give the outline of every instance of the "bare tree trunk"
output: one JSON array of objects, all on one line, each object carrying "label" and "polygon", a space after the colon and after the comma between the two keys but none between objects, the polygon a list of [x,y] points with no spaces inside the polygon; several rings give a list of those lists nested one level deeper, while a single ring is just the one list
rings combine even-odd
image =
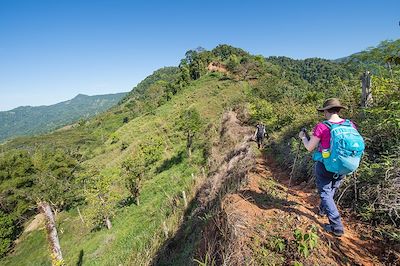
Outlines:
[{"label": "bare tree trunk", "polygon": [[188,206],[187,199],[185,191],[182,191],[182,195],[184,202],[184,207],[187,208]]},{"label": "bare tree trunk", "polygon": [[[107,229],[111,229],[112,227],[112,225],[109,217],[105,215],[102,217],[104,217],[104,221],[106,225]],[[99,198],[103,206],[105,206],[106,202],[105,204],[105,201],[101,195],[98,195]]]},{"label": "bare tree trunk", "polygon": [[41,212],[42,212],[46,219],[46,229],[48,242],[51,250],[52,265],[64,265],[63,260],[61,249],[58,236],[57,230],[53,213],[50,206],[47,202],[39,202],[38,206]]},{"label": "bare tree trunk", "polygon": [[166,223],[164,220],[162,225],[165,237],[166,238],[168,238],[168,229],[166,225]]},{"label": "bare tree trunk", "polygon": [[371,75],[369,71],[366,71],[361,77],[362,88],[361,99],[361,104],[360,104],[362,108],[366,108],[370,105],[371,105],[373,101],[372,94],[372,89],[371,91],[372,84],[371,79]]},{"label": "bare tree trunk", "polygon": [[136,197],[135,201],[136,199],[136,205],[139,206],[140,204],[139,197],[140,196]]},{"label": "bare tree trunk", "polygon": [[193,140],[193,136],[190,132],[190,130],[187,134],[187,150],[188,156],[190,159],[191,155],[191,148]]},{"label": "bare tree trunk", "polygon": [[387,62],[391,77],[393,79],[392,67],[391,66],[390,62]]}]

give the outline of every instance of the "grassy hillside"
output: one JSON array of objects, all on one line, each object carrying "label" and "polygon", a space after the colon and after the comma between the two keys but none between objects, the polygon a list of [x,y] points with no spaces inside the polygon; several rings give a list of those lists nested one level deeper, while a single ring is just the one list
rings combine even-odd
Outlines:
[{"label": "grassy hillside", "polygon": [[[196,206],[184,207],[183,190],[190,201],[197,194],[206,192],[200,190],[212,168],[216,144],[221,152],[229,153],[229,142],[217,141],[227,130],[221,130],[221,114],[234,107],[242,117],[242,121],[251,125],[258,121],[264,122],[270,135],[270,148],[281,167],[288,169],[293,165],[298,145],[297,133],[304,125],[310,129],[320,119],[316,110],[327,97],[339,97],[349,108],[343,115],[356,122],[367,143],[366,153],[355,179],[346,178],[341,191],[341,205],[356,214],[359,218],[375,225],[376,234],[384,236],[391,243],[398,243],[399,210],[395,202],[400,192],[396,190],[399,170],[399,95],[400,79],[391,76],[399,67],[386,68],[383,61],[379,72],[374,73],[373,82],[374,104],[367,110],[359,108],[360,88],[359,79],[360,61],[344,62],[339,63],[321,59],[293,60],[289,58],[253,56],[240,49],[222,44],[211,51],[189,50],[178,67],[160,69],[147,78],[122,100],[119,105],[93,118],[82,121],[76,127],[40,136],[19,138],[0,146],[0,206],[0,226],[7,229],[0,232],[0,254],[8,254],[0,263],[7,265],[50,265],[43,228],[22,234],[23,223],[29,223],[36,211],[36,201],[48,201],[59,212],[57,220],[64,258],[67,264],[102,265],[145,265],[150,263],[166,242],[178,229],[185,219],[190,219]],[[301,149],[294,175],[295,182],[313,182],[311,157]],[[193,263],[197,242],[183,249],[188,263]],[[208,72],[207,65],[217,61],[221,72]],[[113,224],[109,231],[105,227],[107,219]],[[14,246],[11,241],[18,237],[19,241]],[[185,258],[178,256],[177,261],[183,262]],[[346,189],[353,186],[354,181],[356,190]],[[204,221],[209,218],[205,212]]]},{"label": "grassy hillside", "polygon": [[127,93],[119,93],[115,94],[90,96],[80,94],[70,100],[55,104],[54,105],[33,107],[31,106],[22,106],[9,111],[0,112],[0,141],[10,138],[18,136],[32,135],[36,134],[45,133],[65,125],[73,123],[81,119],[86,119],[100,113],[117,104]]},{"label": "grassy hillside", "polygon": [[[103,174],[112,176],[115,188],[121,195],[120,200],[129,197],[121,184],[120,167],[123,160],[130,155],[140,142],[152,136],[163,139],[163,156],[152,168],[149,175],[143,185],[140,206],[130,205],[118,210],[113,221],[113,227],[110,231],[102,230],[94,232],[80,222],[76,209],[60,214],[59,225],[62,230],[61,239],[65,260],[69,265],[77,262],[81,249],[84,255],[83,260],[85,265],[112,265],[120,263],[136,264],[138,260],[144,262],[150,260],[152,255],[164,239],[162,228],[164,220],[171,231],[176,227],[184,210],[181,198],[181,193],[184,189],[190,197],[194,191],[193,186],[197,181],[193,180],[192,174],[200,178],[202,162],[205,160],[201,146],[209,140],[200,134],[196,144],[199,148],[195,149],[191,159],[185,157],[185,135],[178,132],[176,123],[181,112],[189,107],[197,109],[205,123],[200,131],[212,137],[212,132],[204,132],[206,127],[215,129],[219,123],[219,118],[224,109],[244,96],[244,84],[228,81],[219,81],[216,77],[208,76],[193,83],[181,94],[166,104],[156,109],[154,114],[144,115],[134,119],[117,130],[114,135],[118,136],[119,141],[112,143],[112,138],[107,139],[104,144],[93,152],[98,155],[84,163],[85,167],[95,166],[100,169]],[[21,243],[12,254],[2,262],[7,265],[37,265],[50,263],[46,251],[46,244],[44,230],[39,230],[23,236]],[[26,255],[34,244],[44,248],[30,257],[28,262]],[[123,151],[119,148],[122,142],[129,143],[129,147]]]}]

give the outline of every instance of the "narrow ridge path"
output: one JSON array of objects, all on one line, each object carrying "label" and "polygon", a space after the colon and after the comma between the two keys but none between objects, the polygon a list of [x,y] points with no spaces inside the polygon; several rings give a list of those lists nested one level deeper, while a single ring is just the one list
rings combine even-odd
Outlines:
[{"label": "narrow ridge path", "polygon": [[[318,246],[306,260],[304,265],[383,265],[377,256],[382,255],[385,247],[379,244],[379,241],[368,236],[368,225],[359,222],[344,214],[343,220],[345,227],[345,235],[340,238],[335,237],[323,231],[322,225],[328,222],[327,218],[318,216],[315,212],[315,206],[318,206],[319,200],[315,191],[303,185],[295,185],[291,187],[287,202],[285,197],[289,180],[289,174],[282,170],[270,155],[265,157],[260,155],[257,159],[255,170],[248,175],[246,184],[239,192],[228,195],[223,201],[224,209],[233,217],[239,217],[242,225],[238,224],[237,232],[241,239],[240,242],[244,245],[251,246],[255,236],[264,239],[277,234],[287,239],[293,238],[293,230],[297,228],[306,229],[315,224],[318,229]],[[283,255],[287,257],[284,265],[290,265],[294,255]]]}]

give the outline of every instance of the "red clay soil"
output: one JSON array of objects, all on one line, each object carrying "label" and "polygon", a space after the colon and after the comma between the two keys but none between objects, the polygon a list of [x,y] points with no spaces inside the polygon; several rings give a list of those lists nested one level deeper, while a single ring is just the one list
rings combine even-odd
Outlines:
[{"label": "red clay soil", "polygon": [[[312,225],[316,225],[318,229],[318,245],[307,260],[303,260],[303,265],[385,265],[379,259],[385,251],[385,247],[377,240],[364,233],[370,231],[367,225],[348,216],[344,215],[343,220],[345,227],[345,234],[339,238],[323,231],[323,224],[328,223],[327,218],[318,216],[315,212],[315,206],[318,206],[319,200],[315,191],[302,185],[295,185],[290,188],[287,202],[285,197],[290,174],[283,172],[270,155],[265,159],[261,155],[257,159],[256,170],[248,175],[247,184],[239,192],[227,195],[223,200],[223,207],[228,215],[239,217],[242,225],[236,225],[241,241],[250,246],[255,234],[262,239],[276,232],[287,239],[291,238],[295,228],[308,228]],[[291,265],[293,260],[285,261],[285,265]],[[273,185],[269,187],[268,182]]]}]

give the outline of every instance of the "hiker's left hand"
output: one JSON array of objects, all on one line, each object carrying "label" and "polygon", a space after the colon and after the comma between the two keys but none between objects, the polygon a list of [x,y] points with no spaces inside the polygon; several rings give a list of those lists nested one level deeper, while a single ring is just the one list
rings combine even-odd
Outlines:
[{"label": "hiker's left hand", "polygon": [[302,139],[307,136],[305,134],[303,131],[300,131],[299,134],[299,138]]}]

